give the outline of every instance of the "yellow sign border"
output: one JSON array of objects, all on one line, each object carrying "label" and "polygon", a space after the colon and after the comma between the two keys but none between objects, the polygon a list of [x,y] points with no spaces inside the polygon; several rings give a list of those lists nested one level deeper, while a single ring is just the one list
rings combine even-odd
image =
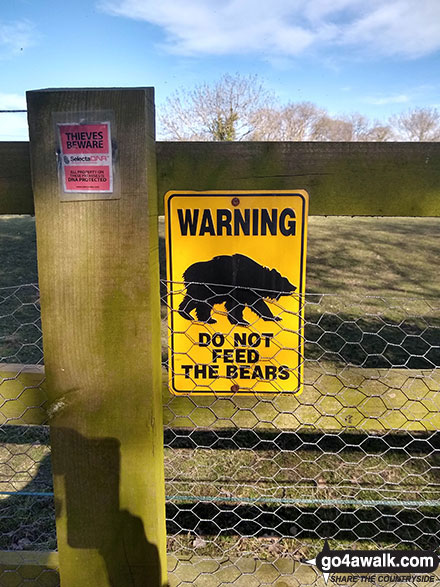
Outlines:
[{"label": "yellow sign border", "polygon": [[[299,291],[299,295],[304,295],[305,291],[306,265],[307,239],[307,224],[309,205],[309,194],[305,189],[283,190],[274,190],[266,189],[264,190],[171,190],[167,191],[164,197],[166,268],[167,283],[171,283],[171,237],[169,203],[174,196],[217,196],[288,195],[299,196],[303,199],[301,245],[301,265],[300,274],[301,278]],[[209,390],[205,392],[197,391],[178,391],[173,388],[173,369],[171,369],[173,358],[173,312],[168,311],[167,322],[168,357],[171,364],[168,368],[168,388],[173,395],[183,397],[197,396],[202,397],[259,397],[270,398],[282,395],[298,396],[303,390],[304,382],[303,361],[298,364],[298,385],[296,391],[260,392],[254,393],[237,391],[221,392]],[[299,332],[304,330],[304,304],[300,304],[299,316],[300,325]],[[299,335],[300,356],[304,357],[304,336]],[[170,314],[171,316],[171,329],[170,326]]]}]

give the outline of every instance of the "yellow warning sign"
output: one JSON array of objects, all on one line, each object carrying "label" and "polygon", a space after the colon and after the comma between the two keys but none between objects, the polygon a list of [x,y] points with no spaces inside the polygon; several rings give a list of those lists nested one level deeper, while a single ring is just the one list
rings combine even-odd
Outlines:
[{"label": "yellow warning sign", "polygon": [[168,296],[169,360],[169,388],[175,394],[217,395],[299,393],[302,387],[304,354],[304,301],[308,195],[304,190],[282,191],[167,192],[165,204]]}]

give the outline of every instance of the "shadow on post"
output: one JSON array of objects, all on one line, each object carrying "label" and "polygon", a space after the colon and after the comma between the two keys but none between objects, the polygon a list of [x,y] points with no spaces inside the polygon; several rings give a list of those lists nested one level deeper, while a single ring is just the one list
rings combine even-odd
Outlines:
[{"label": "shadow on post", "polygon": [[[80,549],[96,549],[103,558],[108,576],[109,585],[116,587],[161,587],[161,569],[158,548],[147,539],[142,519],[119,507],[120,459],[120,442],[114,438],[87,438],[70,429],[54,427],[51,432],[52,444],[58,448],[51,456],[54,476],[64,476],[65,496],[65,504],[56,501],[55,505],[57,521],[61,518],[66,518],[67,530],[67,542],[70,547]],[[65,460],[65,455],[69,455],[69,461]]]}]

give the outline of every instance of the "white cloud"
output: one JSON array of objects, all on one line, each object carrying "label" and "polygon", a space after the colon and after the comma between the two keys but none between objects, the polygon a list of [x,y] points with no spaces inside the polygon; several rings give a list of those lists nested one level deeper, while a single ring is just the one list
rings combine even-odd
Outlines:
[{"label": "white cloud", "polygon": [[414,58],[432,53],[440,48],[440,0],[313,0],[273,0],[259,3],[254,0],[153,0],[100,0],[100,8],[111,14],[144,21],[162,28],[165,34],[164,45],[168,51],[183,55],[257,54],[269,58],[279,56],[296,56],[311,48],[330,49],[334,47],[344,47],[371,53],[377,56],[399,56]]},{"label": "white cloud", "polygon": [[398,55],[412,58],[416,58],[437,51],[440,47],[440,2],[436,0],[389,0],[385,2],[375,2],[370,5],[370,9],[353,23],[344,33],[342,41],[348,44],[363,44],[385,55]]},{"label": "white cloud", "polygon": [[397,95],[384,96],[376,97],[369,97],[365,98],[364,102],[374,105],[378,105],[399,104],[406,103],[410,101],[410,97],[405,94],[399,94]]},{"label": "white cloud", "polygon": [[36,35],[34,27],[30,22],[23,20],[10,23],[0,21],[0,55],[1,57],[18,54],[25,49],[34,45]]},{"label": "white cloud", "polygon": [[166,33],[166,46],[170,51],[185,55],[202,54],[218,54],[266,52],[270,54],[293,55],[298,53],[313,42],[314,36],[312,32],[290,20],[290,2],[276,0],[277,9],[273,10],[272,5],[267,3],[258,4],[252,0],[228,0],[221,2],[214,0],[162,0],[158,2],[150,0],[107,0],[100,4],[104,9],[113,14],[146,21],[163,28]]},{"label": "white cloud", "polygon": [[4,93],[0,92],[0,110],[5,109],[26,109],[26,99],[24,95],[17,94],[13,93]]},{"label": "white cloud", "polygon": [[[28,131],[27,118],[25,113],[0,113],[0,141],[15,141],[28,140]],[[26,109],[26,100],[24,95],[9,93],[4,93],[0,92],[0,110],[21,109]]]},{"label": "white cloud", "polygon": [[18,113],[10,114],[0,113],[0,141],[24,141],[28,140],[28,127],[26,114],[16,114]]}]

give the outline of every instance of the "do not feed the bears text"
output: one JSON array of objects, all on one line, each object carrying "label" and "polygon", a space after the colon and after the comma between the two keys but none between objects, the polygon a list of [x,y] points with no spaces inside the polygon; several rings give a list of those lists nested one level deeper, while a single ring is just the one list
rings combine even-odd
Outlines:
[{"label": "do not feed the bears text", "polygon": [[212,345],[211,352],[211,364],[193,364],[181,365],[186,379],[216,379],[220,377],[231,378],[238,378],[248,380],[273,380],[277,379],[286,380],[290,377],[289,367],[285,365],[259,364],[261,357],[258,347],[270,348],[273,342],[274,333],[234,333],[232,348],[224,348],[227,339],[223,333],[216,333],[212,334],[201,332],[197,343],[199,347],[208,347]]}]

